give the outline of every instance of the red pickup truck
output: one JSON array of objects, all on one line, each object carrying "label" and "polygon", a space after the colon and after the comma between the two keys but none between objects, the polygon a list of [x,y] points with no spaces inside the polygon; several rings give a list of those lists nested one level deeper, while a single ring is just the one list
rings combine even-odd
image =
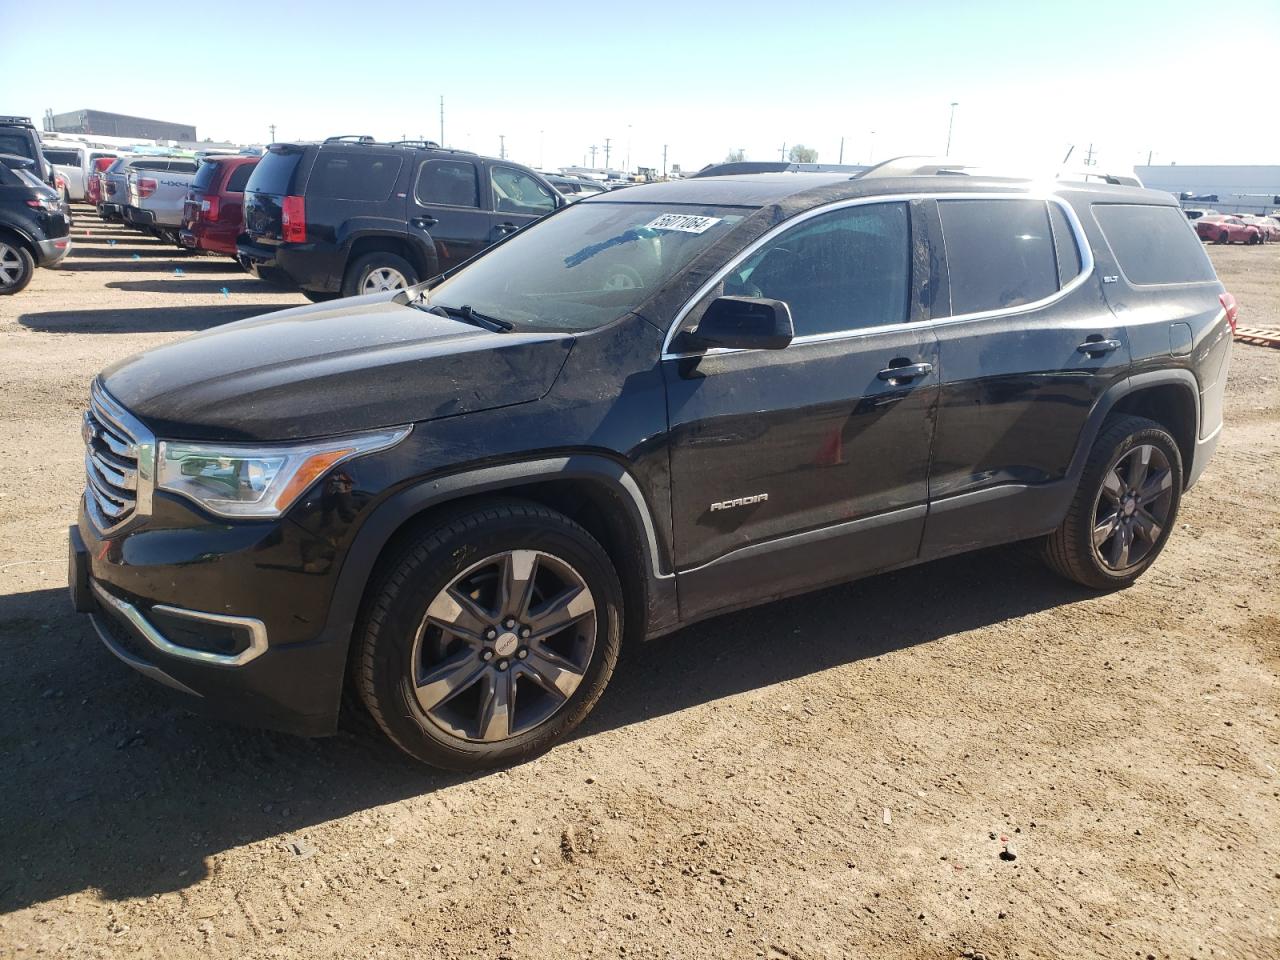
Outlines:
[{"label": "red pickup truck", "polygon": [[179,239],[182,246],[235,257],[237,237],[242,231],[244,187],[260,158],[255,156],[206,157],[192,183],[191,191],[185,199]]}]

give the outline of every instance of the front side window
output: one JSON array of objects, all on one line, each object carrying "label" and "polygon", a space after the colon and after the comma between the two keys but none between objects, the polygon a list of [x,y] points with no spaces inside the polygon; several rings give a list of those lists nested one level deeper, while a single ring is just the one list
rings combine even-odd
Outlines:
[{"label": "front side window", "polygon": [[494,198],[494,209],[501,212],[530,215],[542,215],[555,209],[556,205],[553,192],[529,175],[513,168],[499,166],[491,168],[491,179]]},{"label": "front side window", "polygon": [[598,327],[630,312],[655,293],[699,253],[721,239],[751,211],[733,207],[659,205],[652,203],[613,203],[590,200],[576,203],[517,233],[429,291],[427,305],[450,309],[470,306],[477,312],[509,321],[519,330],[584,330]]},{"label": "front side window", "polygon": [[905,202],[859,205],[816,216],[775,238],[749,257],[728,276],[723,285],[723,295],[762,297],[785,301],[790,308],[797,336],[831,333],[906,321],[911,277],[909,216]]},{"label": "front side window", "polygon": [[307,185],[307,194],[319,198],[361,201],[386,201],[393,189],[402,165],[402,158],[398,155],[379,154],[335,153],[322,150],[316,160]]},{"label": "front side window", "polygon": [[1012,308],[1040,301],[1058,291],[1058,264],[1045,201],[1025,199],[938,200],[948,266],[953,316]]},{"label": "front side window", "polygon": [[425,206],[440,205],[463,207],[479,207],[479,197],[475,165],[467,161],[441,160],[428,160],[420,167],[415,189],[415,195],[418,203]]}]

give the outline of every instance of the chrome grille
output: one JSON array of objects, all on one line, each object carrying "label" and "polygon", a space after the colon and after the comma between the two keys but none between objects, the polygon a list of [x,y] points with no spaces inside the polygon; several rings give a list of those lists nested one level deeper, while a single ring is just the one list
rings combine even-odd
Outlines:
[{"label": "chrome grille", "polygon": [[90,409],[84,414],[81,432],[86,445],[85,462],[87,482],[85,494],[86,507],[96,525],[105,533],[116,529],[136,515],[149,515],[154,456],[154,438],[137,420],[130,415],[95,381],[91,393]]}]

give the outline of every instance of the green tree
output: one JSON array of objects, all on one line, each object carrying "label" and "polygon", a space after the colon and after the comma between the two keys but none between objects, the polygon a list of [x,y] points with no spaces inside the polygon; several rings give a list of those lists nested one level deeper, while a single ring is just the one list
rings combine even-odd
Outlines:
[{"label": "green tree", "polygon": [[806,147],[801,144],[796,144],[789,150],[789,157],[792,162],[799,163],[816,163],[818,158],[818,153],[816,149]]},{"label": "green tree", "polygon": [[745,150],[741,148],[731,149],[728,153],[725,160],[728,163],[741,162],[745,160]]}]

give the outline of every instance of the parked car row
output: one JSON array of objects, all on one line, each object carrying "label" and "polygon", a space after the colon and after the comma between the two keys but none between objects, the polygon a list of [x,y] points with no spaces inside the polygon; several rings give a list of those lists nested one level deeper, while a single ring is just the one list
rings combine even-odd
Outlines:
[{"label": "parked car row", "polygon": [[1234,243],[1257,244],[1274,241],[1280,238],[1280,224],[1268,217],[1240,215],[1205,214],[1194,221],[1194,229],[1201,240],[1222,244]]}]

